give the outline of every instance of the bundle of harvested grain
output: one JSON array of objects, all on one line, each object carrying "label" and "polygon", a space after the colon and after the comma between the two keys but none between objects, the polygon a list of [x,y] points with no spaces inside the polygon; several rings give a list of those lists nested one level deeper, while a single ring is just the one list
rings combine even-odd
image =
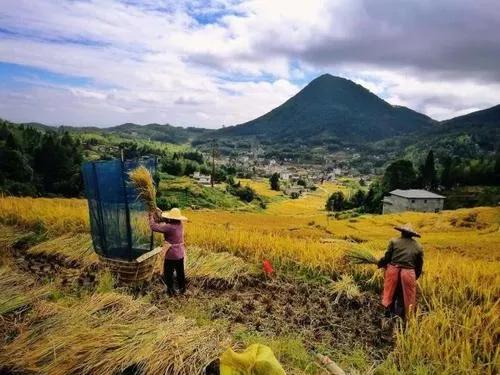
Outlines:
[{"label": "bundle of harvested grain", "polygon": [[128,173],[131,181],[134,186],[138,192],[138,199],[140,199],[147,205],[149,210],[152,211],[156,208],[156,191],[153,180],[151,174],[148,169],[143,166],[139,166],[133,170]]},{"label": "bundle of harvested grain", "polygon": [[342,295],[346,296],[349,300],[360,297],[361,293],[359,289],[352,276],[347,274],[343,274],[340,279],[332,284],[331,288],[336,295],[337,295],[334,303],[338,303]]},{"label": "bundle of harvested grain", "polygon": [[352,264],[377,264],[378,260],[368,251],[363,249],[353,249],[346,252],[346,256]]}]

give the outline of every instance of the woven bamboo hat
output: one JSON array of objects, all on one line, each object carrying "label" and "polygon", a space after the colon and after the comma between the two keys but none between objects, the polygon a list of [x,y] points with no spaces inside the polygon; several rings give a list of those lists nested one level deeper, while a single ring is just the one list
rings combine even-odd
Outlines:
[{"label": "woven bamboo hat", "polygon": [[172,208],[171,210],[164,212],[162,212],[162,217],[168,219],[183,221],[187,221],[188,220],[187,217],[183,216],[179,208]]},{"label": "woven bamboo hat", "polygon": [[406,223],[408,224],[395,226],[395,229],[401,232],[404,232],[416,237],[421,237],[421,235],[414,229],[410,223]]}]

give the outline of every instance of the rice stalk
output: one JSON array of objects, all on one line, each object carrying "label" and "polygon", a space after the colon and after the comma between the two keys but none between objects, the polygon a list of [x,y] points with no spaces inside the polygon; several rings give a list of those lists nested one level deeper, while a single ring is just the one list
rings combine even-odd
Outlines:
[{"label": "rice stalk", "polygon": [[197,247],[190,247],[188,250],[187,262],[186,266],[189,276],[201,280],[204,285],[216,287],[231,286],[235,286],[242,281],[258,274],[259,270],[251,263],[247,262],[243,259],[226,252],[215,253],[210,251],[203,250]]},{"label": "rice stalk", "polygon": [[342,295],[343,295],[350,300],[361,297],[361,292],[359,289],[352,276],[348,274],[342,274],[340,280],[332,283],[331,287],[332,291],[336,294],[336,298],[334,303],[338,303]]},{"label": "rice stalk", "polygon": [[0,316],[25,308],[30,305],[35,301],[46,296],[50,293],[50,286],[37,286],[34,281],[22,273],[18,272],[12,267],[8,265],[0,266]]},{"label": "rice stalk", "polygon": [[156,189],[154,185],[153,179],[148,169],[143,166],[139,166],[133,170],[128,173],[131,182],[134,186],[138,193],[138,199],[142,200],[147,206],[150,211],[153,211],[156,207]]},{"label": "rice stalk", "polygon": [[33,254],[42,254],[65,257],[68,260],[80,262],[85,265],[89,265],[97,262],[98,260],[93,250],[91,238],[89,234],[68,234],[40,243],[28,249],[28,253]]},{"label": "rice stalk", "polygon": [[109,374],[120,373],[127,369],[133,369],[136,374],[167,374],[179,375],[200,373],[205,366],[219,356],[222,348],[218,345],[222,340],[218,330],[213,326],[197,326],[194,321],[175,315],[166,315],[152,305],[125,295],[114,293],[97,294],[69,305],[61,302],[56,308],[46,307],[55,304],[46,302],[39,305],[40,310],[44,312],[44,319],[34,318],[32,324],[0,352],[0,362],[9,367],[30,372],[60,375],[71,373],[91,374]]},{"label": "rice stalk", "polygon": [[354,249],[346,251],[346,256],[349,260],[351,264],[378,264],[378,261],[376,257],[371,253],[367,250],[363,249]]}]

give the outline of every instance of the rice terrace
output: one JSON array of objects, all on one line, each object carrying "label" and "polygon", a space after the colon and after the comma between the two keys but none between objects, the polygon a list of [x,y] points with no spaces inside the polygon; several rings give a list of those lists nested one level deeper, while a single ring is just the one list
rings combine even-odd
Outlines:
[{"label": "rice terrace", "polygon": [[1,0],[0,9],[0,375],[500,375],[500,100],[500,15],[496,0],[381,1],[377,0],[218,0],[202,1],[178,0]]},{"label": "rice terrace", "polygon": [[[226,345],[264,342],[271,346],[289,373],[321,373],[309,352],[320,350],[353,370],[366,371],[375,363],[381,363],[382,373],[398,368],[412,372],[430,368],[437,373],[494,373],[498,367],[498,300],[499,288],[500,210],[493,208],[468,209],[432,214],[411,213],[326,222],[324,215],[310,211],[306,217],[279,216],[279,202],[273,215],[206,211],[190,211],[187,272],[190,276],[189,293],[179,301],[165,300],[161,282],[157,280],[139,292],[115,285],[109,273],[99,267],[91,248],[87,209],[85,200],[4,197],[0,200],[1,220],[2,267],[0,272],[2,312],[1,332],[4,342],[0,357],[4,366],[16,371],[42,373],[116,373],[136,366],[146,373],[163,372],[170,368],[173,373],[194,373],[219,355]],[[420,284],[423,303],[406,329],[412,333],[409,339],[401,332],[381,327],[377,292],[380,288],[382,273],[370,267],[354,267],[345,262],[344,252],[361,244],[379,255],[394,225],[411,220],[419,225],[426,250],[427,267]],[[272,260],[279,276],[271,280],[263,279],[258,263],[264,256]],[[360,290],[352,297],[333,287],[346,276]],[[364,233],[356,242],[350,238]],[[341,293],[337,305],[331,302]]]}]

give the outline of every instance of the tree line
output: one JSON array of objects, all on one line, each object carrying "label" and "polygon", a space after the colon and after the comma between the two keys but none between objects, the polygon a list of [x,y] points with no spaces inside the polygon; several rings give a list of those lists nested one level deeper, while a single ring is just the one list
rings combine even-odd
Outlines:
[{"label": "tree line", "polygon": [[30,127],[20,126],[13,127],[9,123],[0,120],[0,192],[13,195],[45,196],[56,195],[72,197],[82,195],[82,182],[80,174],[80,167],[83,160],[83,151],[80,141],[71,137],[67,132],[42,132]]},{"label": "tree line", "polygon": [[368,191],[360,190],[355,191],[350,197],[346,197],[342,192],[338,191],[330,195],[325,205],[327,211],[339,211],[355,209],[360,212],[373,213],[380,213],[382,209],[382,199],[391,191],[397,189],[423,189],[431,191],[443,191],[459,186],[488,185],[500,186],[500,151],[493,156],[486,156],[479,159],[465,159],[446,157],[438,164],[435,159],[433,151],[429,150],[424,163],[415,168],[412,162],[408,160],[398,160],[391,163],[386,169],[382,178],[374,181]]}]

